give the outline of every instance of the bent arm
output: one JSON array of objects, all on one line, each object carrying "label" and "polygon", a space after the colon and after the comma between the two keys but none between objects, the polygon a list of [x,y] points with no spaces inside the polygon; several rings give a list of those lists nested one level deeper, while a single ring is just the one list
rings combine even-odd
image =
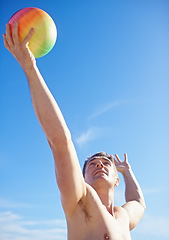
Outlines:
[{"label": "bent arm", "polygon": [[73,143],[71,139],[71,135],[69,130],[66,124],[62,114],[54,98],[48,88],[38,69],[34,58],[28,47],[29,41],[34,31],[31,31],[24,41],[20,44],[18,37],[18,24],[15,24],[12,35],[11,36],[10,27],[7,23],[6,34],[4,37],[4,43],[6,47],[13,55],[17,60],[21,66],[25,73],[27,77],[31,95],[33,105],[36,115],[45,134],[48,140],[50,146],[52,150],[55,162],[56,176],[57,182],[61,193],[61,197],[64,209],[67,215],[71,214],[79,201],[83,197],[85,193],[85,184],[81,170],[76,153]]},{"label": "bent arm", "polygon": [[139,184],[135,176],[127,159],[127,154],[125,154],[125,158],[124,162],[121,162],[121,161],[117,155],[116,156],[117,159],[116,164],[117,170],[122,173],[125,183],[125,195],[126,203],[122,206],[127,212],[129,217],[130,225],[130,230],[132,230],[139,222],[143,215],[146,208],[146,207],[143,194]]},{"label": "bent arm", "polygon": [[146,208],[146,207],[142,191],[137,180],[136,179],[131,169],[131,168],[127,170],[126,170],[123,175],[125,183],[125,194],[126,204],[123,205],[123,207],[127,212],[129,217],[130,223],[130,230],[131,230],[138,224],[142,217]]},{"label": "bent arm", "polygon": [[136,201],[145,208],[145,203],[142,191],[136,178],[134,175],[134,174],[131,169],[131,168],[127,170],[126,170],[123,175],[125,183],[125,196],[126,202],[135,201]]}]

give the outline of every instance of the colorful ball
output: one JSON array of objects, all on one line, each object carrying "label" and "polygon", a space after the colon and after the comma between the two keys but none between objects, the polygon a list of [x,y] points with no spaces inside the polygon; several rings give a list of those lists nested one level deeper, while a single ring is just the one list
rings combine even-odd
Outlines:
[{"label": "colorful ball", "polygon": [[54,22],[50,16],[44,11],[40,9],[32,7],[27,7],[29,8],[24,8],[18,11],[10,18],[9,23],[11,27],[11,31],[13,31],[13,28],[15,21],[18,21],[19,25],[18,33],[19,37],[19,41],[22,42],[28,34],[32,27],[33,29],[34,27],[34,33],[29,43],[29,48],[36,58],[42,57],[43,56],[47,54],[53,47],[56,41],[57,35],[57,30]]}]

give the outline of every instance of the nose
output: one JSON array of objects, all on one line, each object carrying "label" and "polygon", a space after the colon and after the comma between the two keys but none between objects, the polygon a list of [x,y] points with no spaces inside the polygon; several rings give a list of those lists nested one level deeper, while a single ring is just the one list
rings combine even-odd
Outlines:
[{"label": "nose", "polygon": [[97,165],[97,169],[99,167],[103,167],[103,165],[102,161],[98,160],[100,161],[98,161],[96,167]]}]

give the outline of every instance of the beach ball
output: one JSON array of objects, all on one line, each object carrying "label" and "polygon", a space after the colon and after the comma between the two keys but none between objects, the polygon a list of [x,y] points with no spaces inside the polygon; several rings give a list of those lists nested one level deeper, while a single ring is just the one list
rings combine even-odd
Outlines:
[{"label": "beach ball", "polygon": [[19,41],[22,42],[28,34],[32,27],[33,29],[34,27],[34,33],[29,43],[29,48],[36,58],[42,57],[43,56],[47,54],[54,46],[56,41],[57,35],[57,30],[54,22],[52,18],[44,11],[38,8],[31,7],[27,7],[20,10],[13,14],[14,15],[10,18],[9,23],[11,27],[11,31],[13,31],[13,28],[15,21],[18,21],[19,25],[18,33],[19,37]]}]

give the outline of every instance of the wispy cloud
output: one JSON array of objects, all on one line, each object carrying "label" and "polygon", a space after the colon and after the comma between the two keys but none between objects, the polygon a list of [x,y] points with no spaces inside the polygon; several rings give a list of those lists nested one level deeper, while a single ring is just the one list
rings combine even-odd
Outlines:
[{"label": "wispy cloud", "polygon": [[168,189],[161,187],[163,188],[156,188],[152,187],[152,188],[143,189],[143,193],[147,195],[152,194],[160,193],[164,192],[168,192]]},{"label": "wispy cloud", "polygon": [[160,238],[158,239],[168,239],[169,237],[169,218],[167,218],[163,216],[158,216],[146,215],[145,213],[142,220],[136,228],[135,231],[146,236],[155,236]]},{"label": "wispy cloud", "polygon": [[61,240],[66,240],[66,224],[65,220],[60,220],[54,219],[56,220],[42,221],[30,221],[25,220],[20,216],[11,212],[7,211],[9,212],[1,212],[0,215],[0,239],[7,240],[50,240],[54,239]]},{"label": "wispy cloud", "polygon": [[[89,128],[79,136],[75,139],[76,143],[81,147],[82,146],[88,142],[93,140],[99,137],[99,136],[102,131],[103,134],[103,129],[96,127],[91,127]],[[129,103],[129,100],[118,100],[116,101],[110,102],[106,104],[99,106],[88,118],[88,120],[91,120],[98,117],[99,116],[109,111],[115,107]],[[110,128],[109,131],[106,131],[106,126],[104,129],[104,134],[108,132],[110,133]]]},{"label": "wispy cloud", "polygon": [[0,198],[0,207],[1,209],[5,209],[9,208],[7,209],[22,208],[26,208],[31,207],[31,205],[26,203],[20,202],[18,202],[11,200],[1,197]]},{"label": "wispy cloud", "polygon": [[129,101],[125,100],[119,100],[111,102],[110,102],[106,104],[100,106],[89,116],[89,120],[93,119],[105,113],[118,106],[123,105],[127,103],[129,103]]},{"label": "wispy cloud", "polygon": [[93,127],[89,128],[86,132],[84,132],[75,140],[76,142],[80,147],[84,145],[84,144],[97,138],[101,130],[99,128],[95,127]]}]

